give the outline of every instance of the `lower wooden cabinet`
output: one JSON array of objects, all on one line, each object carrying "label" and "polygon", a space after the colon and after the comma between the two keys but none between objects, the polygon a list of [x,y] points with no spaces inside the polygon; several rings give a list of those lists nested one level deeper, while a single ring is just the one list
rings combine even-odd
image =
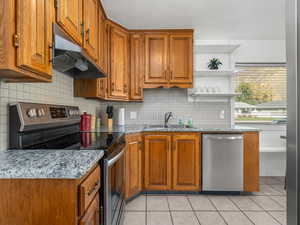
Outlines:
[{"label": "lower wooden cabinet", "polygon": [[82,218],[79,223],[79,225],[100,225],[100,218],[99,201],[99,194],[96,195],[98,196],[96,196],[86,212],[86,213]]},{"label": "lower wooden cabinet", "polygon": [[145,190],[162,190],[195,191],[200,190],[200,170],[201,166],[200,151],[200,134],[188,134],[180,135],[161,134],[157,135],[145,135]]},{"label": "lower wooden cabinet", "polygon": [[200,144],[200,134],[195,135],[191,135],[187,134],[188,135],[174,135],[172,138],[172,163],[173,161],[172,168],[172,188],[176,190],[188,191],[191,190],[200,190],[200,181],[201,167]]},{"label": "lower wooden cabinet", "polygon": [[259,132],[245,132],[244,135],[244,191],[247,192],[258,192],[259,190]]},{"label": "lower wooden cabinet", "polygon": [[145,147],[145,172],[144,176],[145,188],[147,190],[171,190],[171,174],[172,170],[171,163],[172,158],[171,145],[171,135],[157,135],[146,135],[144,141],[145,139],[144,149]]},{"label": "lower wooden cabinet", "polygon": [[126,136],[126,141],[127,147],[125,157],[126,163],[125,178],[126,176],[125,193],[125,198],[128,199],[136,195],[142,191],[142,155],[143,145],[142,138],[141,134],[130,134]]}]

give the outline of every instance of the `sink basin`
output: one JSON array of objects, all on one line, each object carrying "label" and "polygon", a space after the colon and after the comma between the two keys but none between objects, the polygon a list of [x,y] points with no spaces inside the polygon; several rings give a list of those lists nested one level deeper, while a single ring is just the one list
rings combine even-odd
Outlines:
[{"label": "sink basin", "polygon": [[149,125],[148,128],[187,128],[185,126],[179,125],[169,125],[166,127],[163,125]]}]

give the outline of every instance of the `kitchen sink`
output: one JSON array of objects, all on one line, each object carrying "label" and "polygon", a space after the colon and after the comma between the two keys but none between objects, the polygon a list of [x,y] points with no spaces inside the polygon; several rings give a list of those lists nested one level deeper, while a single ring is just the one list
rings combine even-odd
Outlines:
[{"label": "kitchen sink", "polygon": [[151,128],[188,128],[182,125],[170,125],[166,126],[162,125],[149,125],[146,127]]}]

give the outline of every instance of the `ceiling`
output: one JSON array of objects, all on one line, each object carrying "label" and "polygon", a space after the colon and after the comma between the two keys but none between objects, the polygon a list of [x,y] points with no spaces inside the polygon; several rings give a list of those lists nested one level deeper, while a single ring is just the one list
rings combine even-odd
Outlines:
[{"label": "ceiling", "polygon": [[106,10],[108,17],[130,29],[172,28],[195,28],[200,39],[215,40],[283,40],[285,37],[285,0],[102,0],[104,7]]}]

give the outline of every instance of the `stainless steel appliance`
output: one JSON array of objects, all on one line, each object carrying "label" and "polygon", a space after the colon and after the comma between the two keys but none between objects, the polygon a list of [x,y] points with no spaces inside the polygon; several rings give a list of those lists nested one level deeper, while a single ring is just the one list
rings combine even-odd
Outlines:
[{"label": "stainless steel appliance", "polygon": [[101,196],[101,204],[100,208],[103,209],[100,216],[103,221],[101,224],[110,225],[118,225],[122,223],[124,208],[124,180],[125,164],[124,160],[125,142],[124,134],[116,132],[109,133],[107,132],[80,132],[80,117],[79,108],[75,106],[68,106],[28,103],[20,102],[9,106],[9,126],[10,130],[9,141],[9,149],[41,149],[45,150],[52,149],[58,149],[65,150],[69,149],[82,151],[87,150],[104,150],[105,154],[103,160],[99,163],[101,164],[103,181]]},{"label": "stainless steel appliance", "polygon": [[203,140],[202,147],[203,173],[202,177],[203,181],[203,191],[243,191],[243,134],[203,134]]}]

